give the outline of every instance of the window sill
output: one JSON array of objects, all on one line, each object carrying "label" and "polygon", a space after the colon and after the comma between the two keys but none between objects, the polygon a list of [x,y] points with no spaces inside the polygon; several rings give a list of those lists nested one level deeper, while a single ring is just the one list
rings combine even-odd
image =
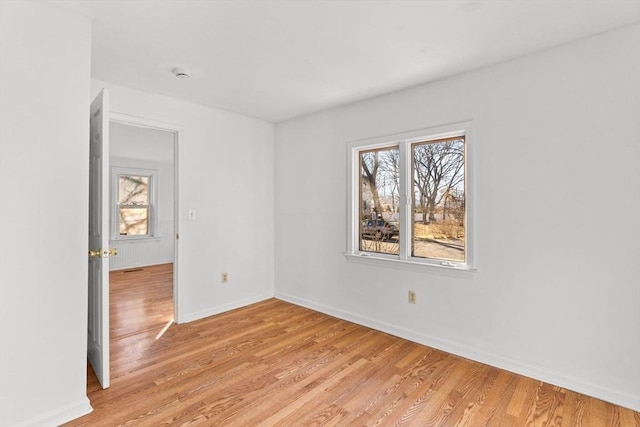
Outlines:
[{"label": "window sill", "polygon": [[120,237],[113,239],[113,237],[110,241],[112,244],[117,243],[135,243],[151,241],[158,241],[162,240],[163,236],[130,236],[126,237]]},{"label": "window sill", "polygon": [[475,268],[470,268],[466,266],[448,266],[436,264],[426,263],[408,260],[403,260],[392,258],[388,258],[368,253],[345,253],[346,261],[370,265],[375,265],[381,267],[393,268],[412,271],[426,272],[451,276],[472,278],[474,274],[479,271]]}]

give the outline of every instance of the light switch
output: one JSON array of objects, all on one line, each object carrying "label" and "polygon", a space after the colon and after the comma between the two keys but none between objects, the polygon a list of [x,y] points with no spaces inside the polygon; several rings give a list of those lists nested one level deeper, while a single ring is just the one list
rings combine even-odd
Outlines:
[{"label": "light switch", "polygon": [[188,209],[188,220],[195,220],[196,218],[196,213],[194,209]]}]

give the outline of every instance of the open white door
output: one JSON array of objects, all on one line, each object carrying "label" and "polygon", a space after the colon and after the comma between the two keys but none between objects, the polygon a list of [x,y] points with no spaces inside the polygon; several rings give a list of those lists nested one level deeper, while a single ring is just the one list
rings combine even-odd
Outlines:
[{"label": "open white door", "polygon": [[89,229],[88,310],[88,359],[103,389],[110,386],[109,361],[109,256],[118,252],[109,250],[109,138],[108,93],[104,88],[92,103],[90,110],[90,176]]}]

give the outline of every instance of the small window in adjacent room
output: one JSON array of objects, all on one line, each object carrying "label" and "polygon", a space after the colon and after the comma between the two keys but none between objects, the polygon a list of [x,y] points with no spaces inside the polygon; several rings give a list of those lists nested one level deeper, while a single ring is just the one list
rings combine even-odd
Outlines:
[{"label": "small window in adjacent room", "polygon": [[113,168],[113,185],[114,205],[112,227],[114,238],[147,237],[153,236],[154,228],[154,221],[155,182],[157,174],[156,170],[150,170],[119,168]]},{"label": "small window in adjacent room", "polygon": [[412,267],[433,266],[464,270],[474,270],[473,235],[473,219],[470,215],[472,203],[471,184],[471,123],[466,123],[349,143],[350,198],[347,257],[355,256],[368,262],[395,263]]}]

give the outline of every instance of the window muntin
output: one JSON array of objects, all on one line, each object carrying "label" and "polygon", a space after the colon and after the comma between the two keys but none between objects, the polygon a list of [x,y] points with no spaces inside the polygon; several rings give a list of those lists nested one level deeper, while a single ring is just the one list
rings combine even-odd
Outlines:
[{"label": "window muntin", "polygon": [[[351,142],[348,146],[348,174],[351,184],[348,188],[349,196],[347,250],[345,254],[350,260],[372,264],[392,266],[411,269],[431,266],[456,270],[475,271],[475,257],[473,209],[472,172],[473,147],[472,122],[462,122],[433,128]],[[395,196],[387,205],[398,204],[391,208],[399,232],[393,240],[398,245],[392,250],[384,239],[378,240],[370,238],[370,231],[364,231],[366,226],[372,224],[371,202],[373,195],[363,197],[363,176],[367,175],[363,168],[363,154],[378,152],[378,160],[392,150],[396,150],[396,168],[387,168],[385,172],[393,171],[400,179],[388,180],[384,188],[388,188],[390,183],[399,185],[396,191],[387,190],[387,198],[391,192]],[[420,154],[429,154],[431,150],[431,160],[442,167],[449,166],[448,170],[441,170],[438,186],[433,180],[431,194],[422,184],[426,184],[426,175],[418,178],[418,174],[433,174],[439,170],[432,168],[430,172],[420,161],[428,165],[427,158],[419,159]],[[433,210],[432,225],[433,230],[425,229],[422,213],[426,210],[426,221],[430,221],[429,210]],[[385,216],[376,219],[388,220]]]}]

